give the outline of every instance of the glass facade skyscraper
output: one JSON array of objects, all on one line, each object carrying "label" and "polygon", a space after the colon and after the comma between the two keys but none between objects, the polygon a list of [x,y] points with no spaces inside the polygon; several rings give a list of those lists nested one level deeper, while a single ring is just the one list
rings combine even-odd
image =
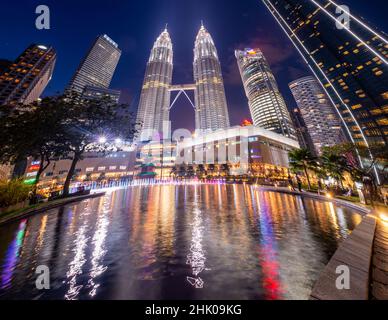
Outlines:
[{"label": "glass facade skyscraper", "polygon": [[315,147],[313,143],[304,120],[300,110],[296,107],[291,110],[290,114],[296,131],[296,135],[298,139],[301,148],[310,150],[311,152],[315,154]]},{"label": "glass facade skyscraper", "polygon": [[121,51],[113,40],[106,35],[101,35],[96,39],[88,53],[79,66],[71,81],[66,91],[69,92],[74,92],[79,94],[83,94],[84,89],[88,86],[99,88],[108,89],[121,56]]},{"label": "glass facade skyscraper", "polygon": [[265,57],[259,48],[254,49],[236,50],[235,54],[244,86],[250,109],[254,125],[296,139],[295,129],[294,129],[291,118],[284,99],[280,92],[275,78]]},{"label": "glass facade skyscraper", "polygon": [[121,91],[117,90],[107,89],[88,86],[86,86],[83,92],[83,93],[82,97],[86,99],[95,100],[108,99],[106,100],[111,101],[115,103],[119,103],[120,98],[121,94]]},{"label": "glass facade skyscraper", "polygon": [[314,145],[314,150],[317,154],[321,154],[323,147],[333,146],[342,142],[342,134],[341,123],[337,114],[318,81],[313,77],[309,76],[293,81],[289,86],[297,104]]},{"label": "glass facade skyscraper", "polygon": [[367,147],[374,144],[387,146],[388,128],[388,68],[387,64],[388,52],[388,43],[387,38],[370,26],[362,19],[350,12],[350,25],[345,26],[340,24],[339,12],[343,12],[335,2],[331,0],[263,0],[264,3],[291,40],[327,93],[330,99],[335,106],[345,126],[347,134],[352,142]]},{"label": "glass facade skyscraper", "polygon": [[34,44],[30,46],[13,62],[6,64],[3,71],[0,75],[0,105],[5,104],[15,104],[19,103],[28,104],[38,100],[51,79],[55,65],[56,59],[56,53],[54,49],[44,46]]},{"label": "glass facade skyscraper", "polygon": [[225,92],[223,79],[218,54],[213,40],[210,34],[202,24],[196,38],[194,52],[194,61],[193,65],[194,71],[194,79],[196,87],[195,94],[195,101],[196,111],[195,109],[196,130],[203,132],[209,132],[230,127],[230,123],[228,109]]},{"label": "glass facade skyscraper", "polygon": [[173,48],[171,38],[166,28],[156,40],[152,49],[146,69],[138,110],[137,120],[141,125],[141,141],[151,140],[157,132],[162,139],[163,125],[169,122],[170,104],[170,87],[172,83],[173,61]]}]

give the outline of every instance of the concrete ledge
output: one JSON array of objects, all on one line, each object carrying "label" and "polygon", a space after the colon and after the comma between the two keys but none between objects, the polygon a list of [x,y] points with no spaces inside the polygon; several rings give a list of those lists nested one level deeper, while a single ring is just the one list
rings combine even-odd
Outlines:
[{"label": "concrete ledge", "polygon": [[105,195],[105,192],[99,193],[63,199],[56,201],[50,202],[40,206],[31,208],[21,212],[13,214],[12,213],[8,216],[6,215],[0,218],[0,225],[11,223],[20,219],[26,218],[30,216],[50,210],[66,205],[77,202],[80,202],[88,199],[97,198]]},{"label": "concrete ledge", "polygon": [[[370,270],[373,252],[374,237],[377,223],[376,218],[372,215],[368,215],[346,240],[341,245],[322,273],[314,287],[311,294],[311,300],[369,300]],[[336,272],[338,266],[347,266],[350,270],[350,290],[339,290],[336,286],[336,281],[339,276]]]},{"label": "concrete ledge", "polygon": [[374,300],[388,300],[388,224],[380,219],[378,221],[375,239],[374,242],[374,254],[371,269],[371,284],[370,288],[371,292],[371,298]]},{"label": "concrete ledge", "polygon": [[309,192],[304,192],[292,191],[286,188],[266,187],[259,187],[259,189],[263,191],[274,192],[293,195],[315,199],[321,201],[330,202],[350,208],[355,210],[364,215],[368,215],[373,211],[367,207],[360,204],[351,203],[351,202],[339,199],[332,198],[328,198],[324,196]]}]

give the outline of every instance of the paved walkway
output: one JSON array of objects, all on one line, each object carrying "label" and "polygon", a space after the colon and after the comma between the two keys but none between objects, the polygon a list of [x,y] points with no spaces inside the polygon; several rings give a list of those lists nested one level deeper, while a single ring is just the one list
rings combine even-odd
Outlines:
[{"label": "paved walkway", "polygon": [[371,281],[371,298],[377,300],[388,300],[388,222],[378,219],[377,230],[375,235],[372,264]]}]

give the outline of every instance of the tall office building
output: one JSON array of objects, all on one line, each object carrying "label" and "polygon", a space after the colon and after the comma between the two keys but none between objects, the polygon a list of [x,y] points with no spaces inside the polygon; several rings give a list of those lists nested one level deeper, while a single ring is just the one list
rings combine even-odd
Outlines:
[{"label": "tall office building", "polygon": [[33,44],[26,49],[13,63],[7,63],[1,75],[0,73],[0,105],[5,104],[15,104],[19,103],[28,104],[38,100],[51,79],[55,65],[56,59],[56,53],[54,49],[39,45]]},{"label": "tall office building", "polygon": [[315,147],[312,140],[300,110],[298,107],[295,107],[290,113],[295,128],[297,139],[298,137],[299,144],[301,148],[309,150],[314,154],[316,155]]},{"label": "tall office building", "polygon": [[235,54],[244,86],[250,109],[254,125],[296,139],[295,130],[288,110],[285,101],[280,92],[276,80],[264,55],[259,49],[245,49],[244,51],[236,50]]},{"label": "tall office building", "polygon": [[108,89],[121,56],[121,51],[113,40],[106,35],[101,35],[96,39],[88,53],[79,66],[71,81],[66,91],[69,92],[74,92],[82,95],[85,88],[88,86],[99,88]]},{"label": "tall office building", "polygon": [[155,132],[161,134],[165,123],[169,121],[170,103],[171,94],[169,90],[172,82],[173,62],[173,48],[171,38],[166,28],[156,40],[152,49],[147,65],[138,109],[137,121],[142,125],[141,136],[141,140],[146,141],[152,139]]},{"label": "tall office building", "polygon": [[318,81],[314,78],[310,76],[298,79],[289,84],[292,93],[296,101],[309,133],[314,145],[315,151],[317,154],[321,154],[323,147],[333,146],[342,142],[342,132],[340,120],[338,115]]},{"label": "tall office building", "polygon": [[205,132],[228,128],[230,125],[229,116],[221,68],[216,48],[213,40],[209,32],[202,25],[196,38],[194,52],[194,78],[196,87],[195,96],[195,100],[196,110],[195,114],[196,120],[196,129]]},{"label": "tall office building", "polygon": [[117,90],[107,89],[89,86],[86,86],[83,92],[82,97],[86,99],[92,100],[109,99],[107,100],[118,104],[120,99],[121,93],[121,91]]},{"label": "tall office building", "polygon": [[[377,143],[387,147],[388,127],[388,42],[385,35],[383,35],[370,26],[362,19],[350,12],[350,25],[338,23],[344,17],[343,12],[336,2],[331,0],[263,0],[264,3],[298,50],[324,88],[333,103],[338,110],[346,129],[346,133],[353,142],[359,145],[368,146]],[[342,16],[335,12],[341,12]]]}]

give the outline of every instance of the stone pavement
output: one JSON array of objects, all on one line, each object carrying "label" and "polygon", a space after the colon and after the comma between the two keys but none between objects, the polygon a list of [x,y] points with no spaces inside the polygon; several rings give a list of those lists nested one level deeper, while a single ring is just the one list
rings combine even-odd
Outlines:
[{"label": "stone pavement", "polygon": [[371,299],[378,300],[388,300],[388,222],[381,219],[378,219],[377,229],[374,242],[374,250],[372,262],[371,283]]}]

